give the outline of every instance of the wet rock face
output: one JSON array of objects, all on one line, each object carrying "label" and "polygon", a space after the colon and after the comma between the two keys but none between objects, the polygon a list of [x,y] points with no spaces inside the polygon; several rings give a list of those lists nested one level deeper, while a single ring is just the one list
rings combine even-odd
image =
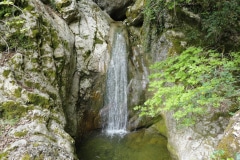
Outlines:
[{"label": "wet rock face", "polygon": [[95,4],[96,3],[105,11],[115,20],[119,20],[124,19],[125,15],[125,13],[127,9],[128,6],[136,0],[117,0],[119,1],[111,0],[94,0]]},{"label": "wet rock face", "polygon": [[103,107],[103,100],[105,85],[105,77],[108,64],[110,56],[109,47],[109,38],[110,24],[114,21],[104,12],[94,2],[86,0],[81,0],[78,4],[78,8],[81,19],[75,21],[69,24],[69,26],[73,33],[74,34],[75,42],[74,44],[75,48],[74,62],[72,67],[74,71],[71,79],[67,97],[66,106],[66,113],[68,120],[69,124],[67,127],[68,132],[73,136],[77,137],[81,136],[84,132],[101,127],[98,115],[98,111]]}]

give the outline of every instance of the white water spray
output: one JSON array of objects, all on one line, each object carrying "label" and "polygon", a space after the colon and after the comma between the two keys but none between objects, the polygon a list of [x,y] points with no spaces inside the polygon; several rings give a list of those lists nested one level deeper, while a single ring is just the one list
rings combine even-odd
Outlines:
[{"label": "white water spray", "polygon": [[106,87],[105,108],[106,106],[108,111],[107,118],[107,126],[106,131],[108,135],[121,134],[122,134],[126,133],[127,121],[127,83],[128,85],[127,78],[127,46],[125,38],[122,32],[120,31],[116,31],[113,42],[112,49],[112,55],[108,69],[107,76]]}]

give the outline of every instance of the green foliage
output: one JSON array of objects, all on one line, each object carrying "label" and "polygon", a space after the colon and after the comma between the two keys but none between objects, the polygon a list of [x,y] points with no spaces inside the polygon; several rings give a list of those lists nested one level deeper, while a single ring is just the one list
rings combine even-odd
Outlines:
[{"label": "green foliage", "polygon": [[235,34],[238,34],[240,31],[239,27],[240,13],[240,1],[238,0],[225,1],[221,0],[211,5],[212,10],[206,11],[202,13],[203,21],[203,29],[207,32],[206,39],[208,39],[211,44],[213,44],[218,45],[215,43],[226,43],[225,39],[229,38],[230,37]]},{"label": "green foliage", "polygon": [[7,50],[8,53],[10,49],[11,50],[15,50],[19,47],[26,48],[30,48],[32,47],[30,38],[27,35],[28,30],[25,25],[25,10],[22,8],[28,8],[28,1],[26,0],[12,1],[4,0],[0,2],[0,18],[1,28],[0,35],[0,39],[4,41],[6,47],[1,47],[1,51]]},{"label": "green foliage", "polygon": [[239,92],[236,88],[237,79],[236,75],[239,73],[240,57],[240,53],[232,53],[227,57],[222,57],[222,55],[212,50],[205,51],[201,48],[190,47],[178,56],[170,57],[165,60],[155,64],[151,68],[156,71],[150,75],[150,80],[149,91],[153,92],[153,96],[144,103],[144,106],[138,106],[134,108],[141,110],[141,115],[157,116],[162,111],[174,111],[174,116],[176,120],[187,126],[194,124],[195,122],[196,115],[201,115],[207,112],[210,107],[219,107],[222,102],[231,104],[238,103],[237,96],[239,96]]},{"label": "green foliage", "polygon": [[[164,17],[166,13],[172,13],[173,17],[177,16],[177,9],[184,7],[188,8],[188,10],[192,11],[200,16],[201,21],[199,26],[201,31],[203,31],[205,35],[204,37],[205,43],[204,45],[213,47],[217,48],[221,48],[229,50],[232,50],[232,46],[239,50],[240,43],[237,37],[239,36],[240,30],[240,23],[239,25],[240,17],[240,0],[232,0],[228,1],[224,0],[146,0],[145,8],[143,12],[144,14],[144,23],[151,25],[155,25],[159,31],[163,31],[165,24],[164,26],[165,21]],[[176,19],[171,22],[178,23],[174,26],[180,25]]]},{"label": "green foliage", "polygon": [[15,131],[14,136],[18,137],[22,137],[26,135],[27,135],[28,131],[25,130],[20,132],[16,132]]},{"label": "green foliage", "polygon": [[210,157],[212,160],[234,160],[234,158],[222,158],[220,157],[224,156],[225,152],[224,150],[217,150],[213,152]]},{"label": "green foliage", "polygon": [[218,157],[222,157],[220,156],[224,155],[224,150],[217,150],[215,151],[211,154],[210,158],[216,160],[214,159],[218,159]]},{"label": "green foliage", "polygon": [[47,108],[49,108],[51,104],[50,101],[51,100],[47,97],[45,97],[39,94],[32,93],[28,93],[28,103],[31,104],[37,105]]},{"label": "green foliage", "polygon": [[162,0],[146,0],[145,5],[144,12],[143,10],[144,16],[144,20],[146,24],[151,24],[151,25],[153,24],[157,26],[160,31],[163,29],[163,22],[164,6],[164,1]]}]

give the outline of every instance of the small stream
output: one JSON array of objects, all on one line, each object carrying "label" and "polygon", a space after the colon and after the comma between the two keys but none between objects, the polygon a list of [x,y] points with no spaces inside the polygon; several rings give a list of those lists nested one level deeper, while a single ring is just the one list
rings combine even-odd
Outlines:
[{"label": "small stream", "polygon": [[82,142],[78,148],[78,156],[80,160],[171,160],[171,158],[166,146],[167,146],[167,139],[159,134],[153,134],[151,131],[143,130],[140,131],[129,133],[123,136],[108,136],[100,132],[95,132],[87,136]]}]

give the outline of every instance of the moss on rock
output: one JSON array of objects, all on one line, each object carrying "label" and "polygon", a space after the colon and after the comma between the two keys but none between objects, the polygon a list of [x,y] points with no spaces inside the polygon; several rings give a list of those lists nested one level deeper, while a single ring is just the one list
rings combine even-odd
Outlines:
[{"label": "moss on rock", "polygon": [[27,112],[28,110],[32,109],[32,107],[28,107],[21,104],[17,102],[13,101],[9,100],[11,101],[6,101],[0,104],[0,109],[2,113],[1,115],[2,117],[0,118],[7,119],[17,119],[24,116]]},{"label": "moss on rock", "polygon": [[219,150],[223,150],[224,152],[224,154],[220,157],[225,159],[234,157],[238,152],[239,154],[240,148],[240,144],[239,146],[240,140],[240,111],[238,111],[231,119],[228,126],[225,130],[225,132],[223,137],[219,143],[216,149]]},{"label": "moss on rock", "polygon": [[0,159],[2,160],[7,159],[7,157],[8,153],[6,152],[1,152],[0,155]]},{"label": "moss on rock", "polygon": [[28,93],[28,99],[30,104],[38,105],[42,106],[46,106],[49,105],[49,98],[41,96],[40,94],[32,93]]},{"label": "moss on rock", "polygon": [[31,158],[29,154],[27,152],[26,155],[25,153],[21,159],[22,160],[31,160]]},{"label": "moss on rock", "polygon": [[6,79],[8,77],[11,71],[12,70],[5,70],[3,71],[3,75]]},{"label": "moss on rock", "polygon": [[14,136],[19,137],[25,137],[23,136],[27,135],[28,131],[25,130],[20,132],[16,132],[15,131]]},{"label": "moss on rock", "polygon": [[22,97],[21,96],[21,93],[22,89],[20,88],[18,88],[14,90],[14,96],[18,98]]}]

